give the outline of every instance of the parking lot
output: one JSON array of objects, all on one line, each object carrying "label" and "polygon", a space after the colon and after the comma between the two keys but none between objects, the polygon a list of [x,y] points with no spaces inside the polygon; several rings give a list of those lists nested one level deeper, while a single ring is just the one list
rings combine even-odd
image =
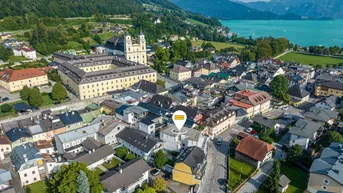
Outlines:
[{"label": "parking lot", "polygon": [[9,103],[14,102],[20,100],[21,100],[20,97],[19,92],[13,93],[8,92],[7,90],[1,87],[0,90],[0,94],[1,98],[5,98],[6,97],[10,99],[1,103]]}]

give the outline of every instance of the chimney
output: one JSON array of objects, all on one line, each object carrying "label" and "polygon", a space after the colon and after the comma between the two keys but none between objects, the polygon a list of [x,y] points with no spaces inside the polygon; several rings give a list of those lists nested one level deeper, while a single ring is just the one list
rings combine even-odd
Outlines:
[{"label": "chimney", "polygon": [[95,150],[94,147],[92,151],[94,154]]},{"label": "chimney", "polygon": [[93,152],[91,150],[87,152],[90,154]]},{"label": "chimney", "polygon": [[121,168],[119,170],[120,175],[121,174],[123,173],[123,172]]}]

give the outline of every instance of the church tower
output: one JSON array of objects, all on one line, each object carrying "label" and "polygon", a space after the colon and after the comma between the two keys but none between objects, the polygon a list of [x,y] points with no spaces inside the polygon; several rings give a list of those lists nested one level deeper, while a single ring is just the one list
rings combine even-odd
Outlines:
[{"label": "church tower", "polygon": [[132,37],[128,34],[127,33],[124,37],[124,48],[125,56],[127,60],[147,65],[146,47],[146,43],[145,36],[142,32],[138,35],[138,40],[133,41]]}]

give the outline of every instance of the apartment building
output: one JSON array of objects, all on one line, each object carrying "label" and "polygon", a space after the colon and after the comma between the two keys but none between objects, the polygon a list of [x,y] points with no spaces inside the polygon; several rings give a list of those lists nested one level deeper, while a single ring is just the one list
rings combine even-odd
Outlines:
[{"label": "apartment building", "polygon": [[35,60],[37,59],[36,50],[34,48],[30,48],[25,46],[21,47],[18,47],[13,49],[13,52],[14,56],[22,56],[28,59]]},{"label": "apartment building", "polygon": [[235,124],[236,115],[234,111],[227,108],[223,108],[223,109],[217,111],[213,114],[210,114],[209,118],[206,119],[207,125],[206,133],[211,136],[216,136],[228,129],[234,124]]},{"label": "apartment building", "polygon": [[0,86],[4,87],[6,89],[10,92],[19,91],[25,86],[32,87],[39,86],[49,84],[47,74],[42,71],[39,70],[34,68],[23,69],[19,70],[14,70],[6,68],[0,71]]},{"label": "apartment building", "polygon": [[77,96],[81,99],[87,99],[105,95],[111,92],[128,88],[142,80],[146,80],[152,82],[156,82],[157,78],[156,71],[145,65],[129,61],[123,58],[115,56],[99,55],[91,55],[79,57],[63,54],[55,54],[58,59],[59,60],[67,62],[62,63],[58,69],[58,72],[64,85],[68,88]]},{"label": "apartment building", "polygon": [[318,96],[328,96],[332,95],[340,97],[343,96],[343,83],[339,82],[323,82],[325,83],[316,84],[315,89],[315,95]]},{"label": "apartment building", "polygon": [[170,78],[171,78],[178,81],[184,81],[192,77],[192,70],[180,65],[174,65],[174,67],[175,68],[171,69],[170,74]]}]

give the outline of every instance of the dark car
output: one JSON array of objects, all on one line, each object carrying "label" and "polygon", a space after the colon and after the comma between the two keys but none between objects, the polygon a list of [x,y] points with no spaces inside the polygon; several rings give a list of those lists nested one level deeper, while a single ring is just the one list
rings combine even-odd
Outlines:
[{"label": "dark car", "polygon": [[33,111],[36,111],[40,109],[37,107],[33,107],[35,106],[31,107],[32,112]]},{"label": "dark car", "polygon": [[2,97],[2,102],[7,101],[10,99],[8,97],[4,97],[3,99]]},{"label": "dark car", "polygon": [[60,102],[56,101],[58,102],[54,102],[54,105],[58,105],[62,103]]}]

